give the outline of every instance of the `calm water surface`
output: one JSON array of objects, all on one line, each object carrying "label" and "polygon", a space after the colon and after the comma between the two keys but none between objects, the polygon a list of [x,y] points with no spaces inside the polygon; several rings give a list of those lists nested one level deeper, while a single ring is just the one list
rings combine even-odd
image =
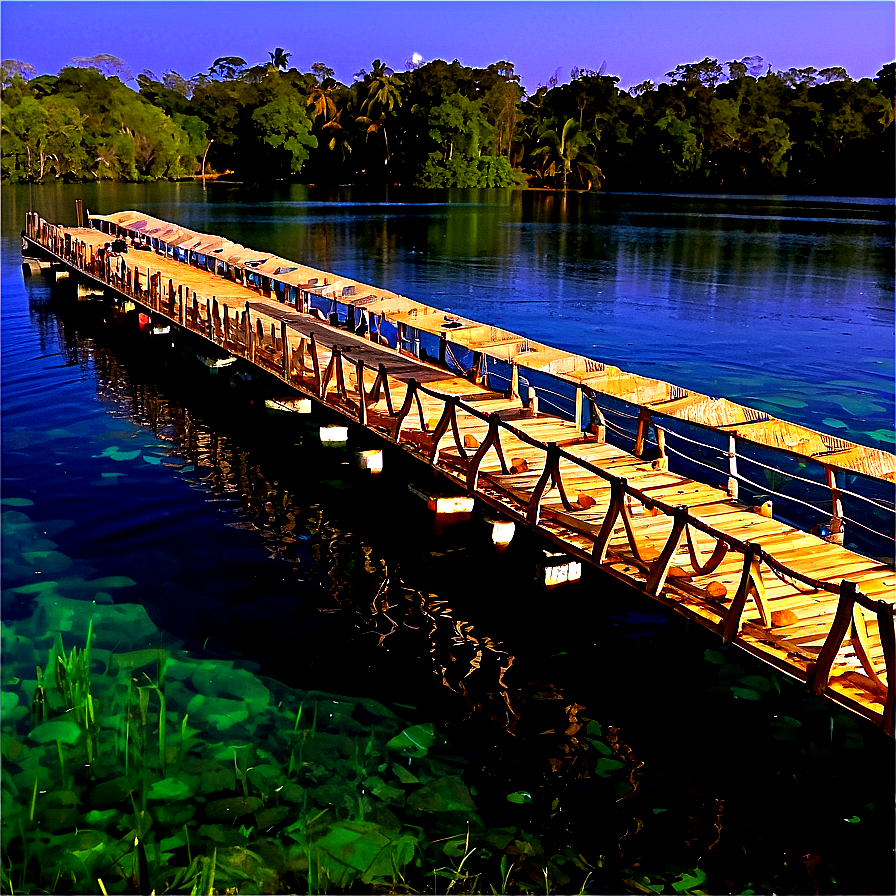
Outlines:
[{"label": "calm water surface", "polygon": [[[34,613],[29,594],[10,590],[41,575],[126,576],[136,584],[113,592],[115,602],[140,602],[169,641],[224,657],[242,655],[292,687],[373,698],[417,721],[434,721],[461,753],[485,825],[526,827],[554,845],[609,859],[592,880],[593,892],[616,892],[636,864],[672,878],[699,863],[718,892],[766,886],[791,892],[892,892],[891,744],[869,726],[850,720],[680,622],[594,578],[548,596],[534,584],[534,558],[543,546],[521,535],[503,556],[493,553],[481,522],[438,536],[405,483],[427,484],[426,473],[392,454],[381,480],[360,479],[347,451],[321,449],[313,420],[277,420],[262,413],[259,393],[238,392],[197,375],[183,351],[150,346],[53,296],[43,279],[22,281],[18,235],[30,200],[27,188],[3,188],[2,282],[3,496],[7,511],[42,523],[57,546],[45,569],[4,543],[4,625],[13,628]],[[893,204],[862,200],[691,197],[482,192],[362,194],[295,187],[261,193],[242,185],[55,186],[34,190],[34,207],[50,221],[72,222],[76,197],[97,213],[133,208],[342,274],[635,371],[730,399],[876,447],[893,450]],[[575,714],[617,731],[641,767],[635,798],[617,806],[617,779],[581,775],[589,760]],[[530,793],[531,806],[508,804],[508,792]],[[471,626],[476,642],[459,636],[458,619]],[[4,516],[4,537],[23,519]],[[353,448],[371,446],[353,434]]]}]

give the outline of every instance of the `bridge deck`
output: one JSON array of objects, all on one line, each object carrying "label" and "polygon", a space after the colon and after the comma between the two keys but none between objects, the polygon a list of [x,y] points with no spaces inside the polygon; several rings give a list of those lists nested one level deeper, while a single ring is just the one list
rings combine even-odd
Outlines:
[{"label": "bridge deck", "polygon": [[29,218],[28,240],[87,278],[144,306],[151,313],[201,335],[211,343],[276,375],[288,386],[325,403],[424,460],[458,486],[514,520],[537,529],[555,545],[674,609],[825,695],[893,732],[893,699],[886,684],[894,666],[893,604],[896,576],[892,567],[777,521],[737,502],[723,490],[669,471],[664,460],[649,461],[607,443],[570,421],[523,407],[519,397],[493,391],[446,370],[324,322],[246,286],[155,253],[131,251],[118,259],[99,261],[96,251],[109,237],[91,228],[58,229]]}]

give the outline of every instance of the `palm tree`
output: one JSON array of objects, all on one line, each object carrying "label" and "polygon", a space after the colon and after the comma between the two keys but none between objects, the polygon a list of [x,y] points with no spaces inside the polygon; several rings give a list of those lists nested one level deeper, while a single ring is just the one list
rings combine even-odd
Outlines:
[{"label": "palm tree", "polygon": [[313,108],[314,119],[324,116],[324,123],[329,122],[336,118],[337,114],[336,104],[333,95],[333,88],[335,84],[330,78],[315,85],[308,97],[306,105]]},{"label": "palm tree", "polygon": [[338,152],[341,163],[345,163],[347,154],[352,152],[352,148],[350,142],[350,135],[347,129],[343,127],[339,120],[341,112],[334,119],[324,124],[322,128],[329,138],[327,144],[327,148],[332,151]]},{"label": "palm tree", "polygon": [[396,107],[400,107],[402,101],[401,90],[405,85],[403,78],[384,66],[379,59],[373,62],[373,69],[368,82],[368,95],[362,110],[372,117],[376,117],[375,113],[385,111],[392,112]]},{"label": "palm tree", "polygon": [[288,66],[288,60],[292,54],[284,51],[283,48],[278,47],[272,52],[268,52],[271,60],[270,66],[275,70],[286,70]]},{"label": "palm tree", "polygon": [[386,126],[386,113],[391,113],[402,104],[401,90],[405,85],[404,79],[385,66],[380,59],[373,61],[371,74],[366,77],[367,95],[361,107],[361,115],[356,119],[357,123],[365,127],[368,138],[382,130],[385,146],[385,164],[388,168],[390,156]]},{"label": "palm tree", "polygon": [[595,161],[584,149],[591,145],[591,140],[574,119],[570,117],[565,123],[559,137],[554,130],[544,130],[540,136],[539,141],[542,145],[531,153],[535,157],[544,157],[546,161],[550,160],[550,164],[545,166],[543,173],[545,177],[553,176],[558,169],[562,172],[561,183],[562,190],[566,191],[570,174],[574,172],[589,189],[604,176]]}]

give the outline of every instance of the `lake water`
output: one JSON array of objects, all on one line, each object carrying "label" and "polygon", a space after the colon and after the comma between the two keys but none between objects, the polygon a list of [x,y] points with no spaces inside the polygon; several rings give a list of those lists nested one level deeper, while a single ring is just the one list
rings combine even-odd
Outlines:
[{"label": "lake water", "polygon": [[[324,813],[330,828],[315,841],[326,845],[338,833],[388,840],[455,867],[463,853],[433,843],[464,831],[469,820],[482,839],[480,887],[500,886],[504,858],[516,891],[534,886],[545,867],[554,892],[893,892],[892,743],[702,632],[587,574],[581,583],[547,595],[533,580],[541,543],[520,535],[503,555],[492,551],[484,525],[475,521],[447,534],[432,533],[424,507],[405,488],[427,474],[395,453],[378,481],[361,478],[347,450],[320,448],[315,431],[321,416],[283,421],[263,413],[259,394],[228,388],[199,369],[179,347],[152,346],[53,293],[42,278],[22,280],[18,234],[32,198],[29,188],[2,188],[4,688],[22,709],[35,690],[33,667],[60,630],[67,650],[98,603],[104,613],[131,606],[137,614],[101,643],[110,654],[162,646],[173,653],[185,648],[223,678],[238,659],[231,691],[201,693],[195,671],[182,694],[169,679],[169,710],[190,699],[191,717],[212,732],[203,741],[257,738],[268,723],[202,710],[197,698],[234,699],[254,674],[268,676],[269,707],[287,705],[295,694],[336,695],[345,724],[320,736],[358,737],[370,725],[369,755],[403,728],[434,733],[428,756],[391,747],[409,758],[421,787],[384,770],[356,780],[322,757],[299,778],[308,795],[289,817],[271,824],[271,841],[282,834],[294,815]],[[74,198],[95,213],[131,208],[381,286],[451,311],[622,367],[748,405],[870,446],[893,450],[894,342],[893,202],[835,198],[561,195],[543,192],[263,189],[233,183],[51,186],[33,189],[33,206],[49,221],[74,221]],[[289,863],[286,848],[231,842],[208,821],[203,836],[223,851],[247,846],[276,867],[284,886],[326,887]],[[15,763],[4,762],[6,795],[26,803],[34,779],[20,781]],[[187,654],[169,660],[172,678],[187,676]],[[351,793],[372,801],[365,811],[345,808]],[[28,718],[5,714],[27,740]],[[15,857],[14,830],[3,834]]]}]

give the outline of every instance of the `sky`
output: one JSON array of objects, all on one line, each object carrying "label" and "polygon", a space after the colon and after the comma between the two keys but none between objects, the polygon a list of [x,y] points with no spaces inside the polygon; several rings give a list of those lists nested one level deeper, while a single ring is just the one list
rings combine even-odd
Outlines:
[{"label": "sky", "polygon": [[885,64],[894,60],[895,3],[890,0],[699,0],[652,0],[607,2],[552,0],[481,2],[430,0],[321,0],[317,2],[221,0],[192,1],[130,0],[0,0],[0,57],[30,63],[41,73],[55,74],[73,58],[109,54],[122,58],[135,75],[147,69],[158,76],[171,69],[186,77],[206,71],[218,56],[242,56],[250,65],[269,61],[269,53],[281,46],[291,54],[290,65],[307,72],[315,61],[327,64],[345,84],[377,57],[399,72],[415,55],[425,61],[441,59],[479,68],[504,59],[513,63],[524,87],[531,92],[554,76],[568,82],[573,66],[617,76],[622,89],[649,80],[659,83],[678,65],[712,57],[724,62],[758,54],[774,69],[843,66],[853,78],[872,77]]}]

